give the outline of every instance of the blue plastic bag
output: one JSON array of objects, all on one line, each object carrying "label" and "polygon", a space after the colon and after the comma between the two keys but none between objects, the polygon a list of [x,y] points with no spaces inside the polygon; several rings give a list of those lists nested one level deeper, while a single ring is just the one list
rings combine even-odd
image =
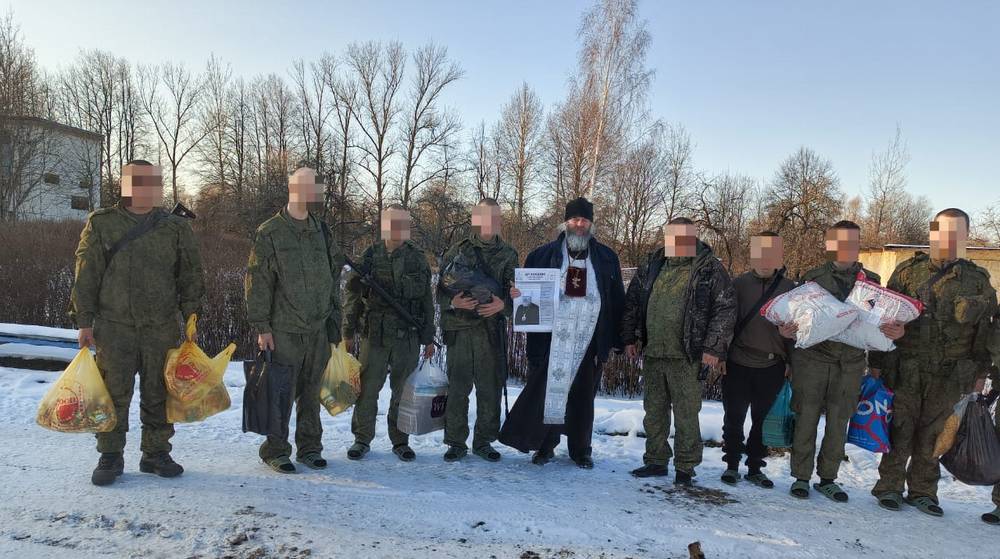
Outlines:
[{"label": "blue plastic bag", "polygon": [[884,385],[883,380],[867,376],[862,381],[861,392],[856,412],[851,419],[848,434],[848,442],[875,453],[887,453],[891,451],[890,436],[890,430],[894,393]]},{"label": "blue plastic bag", "polygon": [[762,428],[763,445],[774,448],[787,448],[792,446],[795,421],[795,415],[791,408],[792,390],[790,381],[786,380],[783,387],[779,392],[772,406],[764,420]]}]

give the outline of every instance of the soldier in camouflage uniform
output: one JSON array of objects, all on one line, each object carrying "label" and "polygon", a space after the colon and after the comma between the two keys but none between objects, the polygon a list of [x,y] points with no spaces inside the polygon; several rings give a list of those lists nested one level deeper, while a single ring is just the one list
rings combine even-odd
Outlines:
[{"label": "soldier in camouflage uniform", "polygon": [[[866,351],[836,341],[826,341],[805,349],[795,348],[790,355],[793,393],[791,406],[796,415],[791,461],[791,474],[796,479],[790,491],[793,496],[804,499],[809,497],[809,481],[812,476],[814,463],[821,482],[812,486],[825,496],[837,502],[847,502],[848,496],[835,481],[845,454],[844,450],[849,422],[856,409],[860,385],[867,366]],[[826,231],[826,251],[829,262],[805,273],[802,282],[813,281],[843,302],[848,297],[860,272],[873,282],[880,282],[880,277],[857,262],[860,250],[860,228],[852,221],[840,221]],[[825,412],[826,425],[818,460],[815,455],[818,421]],[[797,327],[793,324],[778,326],[783,337],[794,338]]]},{"label": "soldier in camouflage uniform", "polygon": [[500,428],[500,403],[502,387],[507,374],[506,345],[506,320],[511,314],[513,305],[508,292],[514,281],[514,269],[518,263],[518,253],[500,238],[501,214],[498,204],[493,199],[485,199],[472,209],[473,233],[450,248],[442,261],[442,271],[457,259],[476,265],[479,272],[490,275],[499,288],[499,298],[496,293],[488,303],[478,301],[469,294],[449,294],[440,283],[438,293],[442,327],[447,348],[447,365],[449,384],[444,442],[449,446],[443,459],[450,462],[459,460],[467,454],[469,396],[474,384],[476,391],[477,410],[473,441],[473,452],[482,458],[494,462],[500,460],[500,453],[492,447]]},{"label": "soldier in camouflage uniform", "polygon": [[[80,347],[96,346],[96,361],[114,404],[117,421],[114,431],[97,434],[97,447],[101,456],[92,476],[94,485],[110,485],[124,470],[123,456],[136,372],[140,378],[140,418],[142,427],[140,471],[172,478],[184,471],[170,456],[173,425],[166,418],[166,390],[163,375],[166,352],[176,346],[179,337],[178,310],[185,319],[198,311],[204,288],[198,244],[189,222],[160,208],[163,199],[162,178],[159,168],[137,159],[123,166],[121,185],[122,200],[117,206],[98,210],[89,215],[76,252],[76,277],[71,296],[70,316],[79,328]],[[146,231],[123,245],[118,243],[127,233],[141,227]]]},{"label": "soldier in camouflage uniform", "polygon": [[348,451],[348,459],[359,460],[370,450],[370,443],[374,438],[379,394],[388,376],[390,381],[391,397],[387,419],[389,436],[395,454],[403,461],[414,461],[415,454],[408,444],[408,435],[397,428],[398,407],[404,383],[417,366],[421,343],[425,346],[423,357],[430,358],[434,352],[434,299],[431,288],[431,272],[423,252],[409,240],[411,219],[408,211],[399,206],[391,206],[381,213],[382,239],[367,249],[358,264],[422,325],[419,329],[409,323],[376,293],[365,286],[356,272],[351,271],[346,285],[343,334],[348,341],[361,330],[361,391],[353,412],[352,426],[355,442]]},{"label": "soldier in camouflage uniform", "polygon": [[[319,389],[324,371],[330,356],[331,344],[340,343],[341,310],[339,296],[341,271],[345,260],[326,225],[309,212],[309,205],[320,200],[322,185],[317,183],[315,170],[300,167],[289,178],[289,203],[258,228],[250,255],[245,283],[248,322],[257,334],[260,350],[273,350],[273,360],[293,369],[293,398],[296,408],[296,425],[295,440],[297,461],[312,469],[322,469],[328,465],[322,454]],[[266,464],[279,473],[293,473],[297,470],[290,460],[292,447],[285,437],[270,434],[259,448],[259,455]]]},{"label": "soldier in camouflage uniform", "polygon": [[982,390],[991,361],[987,345],[991,318],[996,310],[996,294],[987,271],[964,258],[968,232],[968,216],[959,210],[949,209],[939,213],[931,223],[931,255],[921,252],[897,266],[886,287],[919,300],[925,305],[923,315],[907,325],[905,334],[897,343],[897,349],[886,357],[885,382],[895,393],[891,431],[892,451],[882,457],[879,469],[880,478],[872,491],[884,509],[898,511],[903,501],[904,484],[908,490],[907,503],[932,516],[941,516],[943,512],[937,500],[937,486],[940,475],[939,461],[932,456],[935,442],[956,402],[974,389]]},{"label": "soldier in camouflage uniform", "polygon": [[629,358],[637,358],[640,343],[644,354],[643,366],[646,449],[643,466],[631,472],[636,477],[667,476],[667,465],[673,453],[668,442],[672,410],[675,422],[675,484],[690,485],[696,468],[702,461],[702,442],[698,415],[702,404],[701,386],[698,379],[700,368],[716,369],[725,360],[736,320],[737,301],[730,277],[708,245],[697,240],[697,227],[687,218],[674,218],[665,227],[665,248],[654,251],[632,279],[627,290],[621,334]]}]

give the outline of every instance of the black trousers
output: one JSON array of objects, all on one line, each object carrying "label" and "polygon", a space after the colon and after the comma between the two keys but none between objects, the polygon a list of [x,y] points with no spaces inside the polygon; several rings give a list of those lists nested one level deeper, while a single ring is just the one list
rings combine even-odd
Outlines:
[{"label": "black trousers", "polygon": [[[762,441],[762,430],[763,422],[784,382],[785,365],[784,361],[767,368],[751,368],[727,361],[727,373],[722,379],[722,387],[724,411],[723,440],[723,459],[730,469],[737,469],[743,454],[747,456],[746,464],[751,470],[762,468],[765,464],[764,459],[768,452]],[[744,445],[744,425],[748,409],[751,415],[752,427]]]},{"label": "black trousers", "polygon": [[547,368],[548,356],[539,362],[529,366],[529,375],[524,387],[514,403],[499,433],[499,442],[523,452],[543,449],[551,450],[558,446],[562,435],[567,435],[570,456],[575,459],[590,455],[594,415],[594,402],[601,378],[601,365],[596,358],[595,346],[592,342],[581,363],[568,395],[565,424],[551,425],[544,423],[544,405],[547,380]]}]

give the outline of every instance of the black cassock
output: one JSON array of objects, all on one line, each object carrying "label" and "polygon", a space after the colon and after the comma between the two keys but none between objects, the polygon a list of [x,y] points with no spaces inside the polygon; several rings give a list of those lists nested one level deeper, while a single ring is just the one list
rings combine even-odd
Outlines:
[{"label": "black cassock", "polygon": [[601,378],[600,372],[601,368],[597,362],[592,342],[582,361],[569,392],[566,410],[566,423],[561,425],[551,425],[543,423],[546,385],[547,381],[547,360],[539,365],[529,365],[529,373],[526,384],[514,404],[500,432],[499,442],[523,452],[527,452],[543,448],[552,449],[559,445],[561,435],[566,434],[570,457],[574,459],[590,455],[594,413],[594,402]]},{"label": "black cassock", "polygon": [[[618,256],[608,247],[591,238],[588,250],[589,262],[593,265],[601,300],[601,308],[595,331],[569,392],[565,425],[546,425],[543,421],[549,350],[551,333],[528,333],[526,351],[529,368],[527,381],[504,423],[498,439],[501,443],[524,452],[557,446],[562,434],[567,435],[570,456],[575,460],[590,455],[594,413],[594,401],[601,377],[601,367],[611,351],[622,348],[619,329],[624,303],[624,288]],[[525,268],[560,268],[562,263],[563,233],[559,238],[532,251],[525,260]]]}]

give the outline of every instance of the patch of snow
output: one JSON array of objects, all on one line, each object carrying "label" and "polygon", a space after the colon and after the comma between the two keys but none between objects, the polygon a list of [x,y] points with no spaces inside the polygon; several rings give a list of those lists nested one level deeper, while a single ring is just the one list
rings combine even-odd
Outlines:
[{"label": "patch of snow", "polygon": [[[472,456],[453,464],[443,462],[443,433],[410,438],[418,457],[415,463],[400,463],[391,452],[385,423],[389,386],[381,394],[376,438],[366,459],[353,463],[344,454],[352,439],[349,411],[332,418],[323,413],[325,455],[331,464],[322,472],[300,467],[298,475],[277,475],[261,463],[256,452],[263,437],[241,432],[243,365],[233,362],[224,377],[233,402],[232,408],[201,423],[177,425],[172,456],[187,469],[180,478],[164,479],[137,472],[140,439],[138,394],[133,398],[125,473],[114,486],[94,488],[88,479],[97,459],[93,436],[53,433],[34,424],[37,403],[54,380],[53,374],[0,367],[0,436],[6,442],[0,469],[0,555],[12,557],[64,556],[111,557],[285,557],[376,557],[410,558],[529,557],[687,557],[686,544],[698,540],[708,558],[814,557],[983,557],[984,543],[996,538],[996,528],[981,523],[978,515],[992,508],[988,488],[964,486],[945,473],[940,492],[946,516],[932,519],[907,506],[899,513],[883,512],[868,493],[877,478],[877,456],[849,444],[839,480],[852,499],[840,505],[815,494],[803,502],[787,495],[790,479],[788,457],[769,458],[766,471],[778,487],[769,491],[744,483],[732,488],[718,480],[724,468],[719,448],[706,448],[694,491],[674,489],[669,478],[635,479],[627,472],[643,463],[642,401],[597,398],[593,471],[576,469],[561,444],[554,462],[542,467],[531,464],[528,456],[498,445],[504,459],[496,465]],[[722,407],[706,401],[702,411],[703,437],[719,439]],[[521,390],[511,386],[512,401]]]},{"label": "patch of snow", "polygon": [[0,323],[0,335],[6,335],[18,337],[30,337],[75,341],[78,339],[78,330],[74,329],[68,329],[5,323]]},{"label": "patch of snow", "polygon": [[64,361],[68,363],[78,354],[79,350],[67,348],[49,346],[35,345],[23,343],[7,343],[5,344],[0,344],[0,357],[14,357],[24,359],[41,359],[57,361]]}]

